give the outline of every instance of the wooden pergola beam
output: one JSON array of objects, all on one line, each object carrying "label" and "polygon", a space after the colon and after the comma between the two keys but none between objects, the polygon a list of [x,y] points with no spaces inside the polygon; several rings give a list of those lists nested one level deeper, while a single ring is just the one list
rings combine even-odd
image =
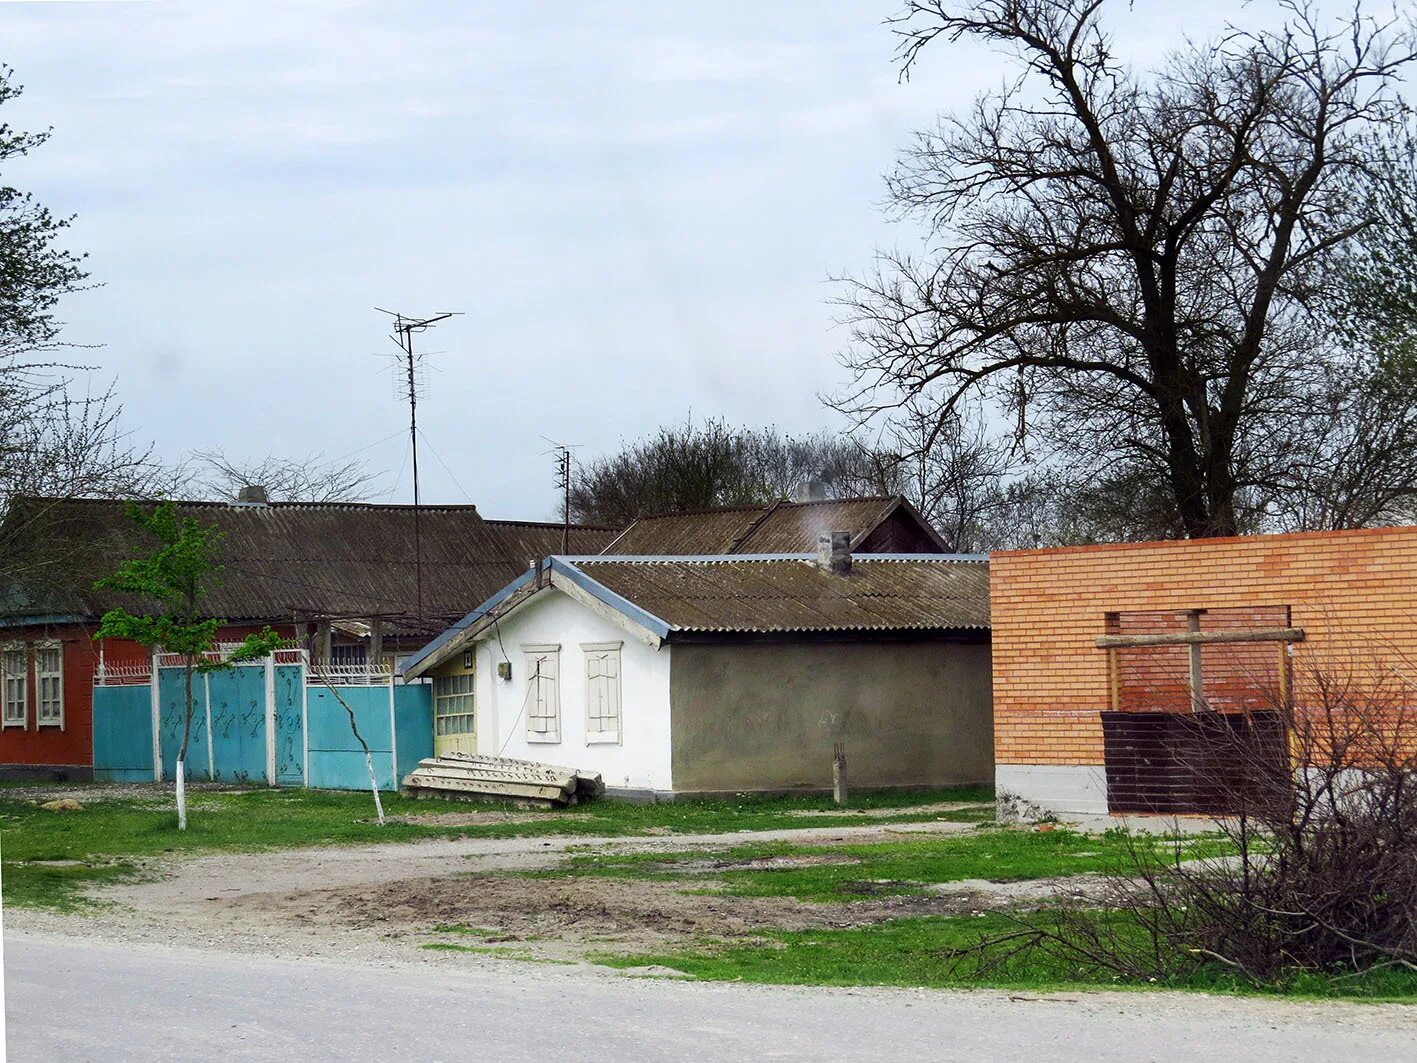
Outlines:
[{"label": "wooden pergola beam", "polygon": [[1103,649],[1115,649],[1179,645],[1194,645],[1263,642],[1296,642],[1304,640],[1306,634],[1302,628],[1283,628],[1206,632],[1194,631],[1158,634],[1120,635],[1106,635],[1097,637],[1096,646]]}]

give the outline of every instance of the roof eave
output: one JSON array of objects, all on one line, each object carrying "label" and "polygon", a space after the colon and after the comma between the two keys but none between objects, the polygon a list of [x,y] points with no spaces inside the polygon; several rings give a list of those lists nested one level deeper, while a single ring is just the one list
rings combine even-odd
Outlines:
[{"label": "roof eave", "polygon": [[529,570],[503,588],[400,664],[404,678],[418,678],[456,654],[486,626],[522,600],[511,601],[519,592],[530,591],[523,597],[530,597],[545,587],[533,585],[539,573],[539,568]]}]

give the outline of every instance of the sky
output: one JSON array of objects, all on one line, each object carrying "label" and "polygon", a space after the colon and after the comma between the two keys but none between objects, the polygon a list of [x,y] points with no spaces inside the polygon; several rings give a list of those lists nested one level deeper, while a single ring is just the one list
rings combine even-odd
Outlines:
[{"label": "sky", "polygon": [[[410,501],[407,417],[387,355],[397,354],[378,306],[416,316],[460,312],[416,341],[429,355],[419,413],[423,501],[476,504],[486,517],[549,520],[557,510],[548,440],[574,445],[585,459],[689,416],[801,432],[843,424],[820,400],[846,383],[837,356],[846,343],[830,278],[868,268],[877,247],[918,246],[922,233],[885,215],[883,175],[913,132],[1003,82],[1007,57],[974,44],[934,44],[909,82],[898,81],[887,18],[901,0],[522,2],[64,2],[0,1],[0,57],[27,91],[0,116],[18,128],[54,127],[50,142],[0,175],[61,214],[76,214],[70,237],[98,285],[61,304],[66,340],[89,345],[95,389],[116,378],[129,429],[168,460],[218,446],[234,457],[351,455],[382,471],[380,500]],[[1210,37],[1226,20],[1272,21],[1274,2],[1112,3],[1120,51],[1146,67],[1188,33]]]}]

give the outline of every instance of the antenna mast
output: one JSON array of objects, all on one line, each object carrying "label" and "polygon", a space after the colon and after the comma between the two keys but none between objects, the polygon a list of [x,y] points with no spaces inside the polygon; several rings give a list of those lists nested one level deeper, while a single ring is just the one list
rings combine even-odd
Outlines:
[{"label": "antenna mast", "polygon": [[561,551],[563,555],[569,554],[571,461],[571,452],[569,447],[562,445],[557,448],[556,468],[557,472],[557,484],[563,491],[563,523],[561,545]]},{"label": "antenna mast", "polygon": [[440,322],[454,316],[454,312],[446,312],[425,318],[412,318],[375,307],[381,312],[393,317],[393,339],[400,349],[398,368],[404,378],[400,391],[404,392],[409,405],[413,490],[415,584],[416,619],[421,624],[424,618],[421,566],[421,501],[418,456],[418,434],[416,412],[418,391],[420,387],[419,372],[422,366],[422,357],[415,354],[413,337]]},{"label": "antenna mast", "polygon": [[569,554],[570,508],[570,496],[572,476],[572,450],[579,446],[558,443],[545,436],[541,437],[551,444],[552,450],[544,453],[555,453],[555,485],[562,495],[562,521],[561,554]]}]

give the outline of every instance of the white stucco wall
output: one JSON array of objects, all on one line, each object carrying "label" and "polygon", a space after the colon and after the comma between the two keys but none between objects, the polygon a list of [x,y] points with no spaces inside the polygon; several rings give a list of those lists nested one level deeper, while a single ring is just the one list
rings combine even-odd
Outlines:
[{"label": "white stucco wall", "polygon": [[[553,589],[499,622],[500,644],[494,627],[478,642],[475,687],[479,753],[535,760],[600,772],[609,789],[671,790],[670,701],[670,646],[652,649],[619,626],[599,616]],[[581,643],[621,642],[621,737],[619,743],[586,742],[586,667]],[[522,716],[528,681],[522,646],[560,645],[560,742],[528,741],[526,721]],[[495,672],[504,650],[513,667],[511,681],[499,680]]]}]

